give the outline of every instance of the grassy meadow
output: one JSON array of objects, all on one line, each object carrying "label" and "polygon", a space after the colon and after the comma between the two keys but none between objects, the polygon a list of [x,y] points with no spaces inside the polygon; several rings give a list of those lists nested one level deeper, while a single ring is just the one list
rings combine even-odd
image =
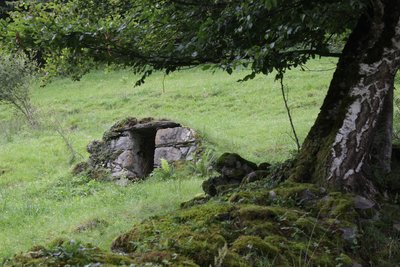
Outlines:
[{"label": "grassy meadow", "polygon": [[[177,208],[179,204],[202,192],[201,185],[203,178],[186,171],[178,171],[174,179],[165,181],[153,177],[143,182],[122,187],[111,183],[93,181],[85,177],[74,177],[70,174],[74,163],[87,159],[86,144],[95,139],[100,139],[104,131],[118,120],[129,116],[142,117],[168,118],[198,130],[208,146],[218,155],[224,152],[236,152],[248,159],[258,163],[265,161],[278,162],[290,157],[296,148],[291,133],[279,86],[272,75],[268,77],[260,76],[251,81],[243,83],[236,82],[247,74],[246,70],[235,72],[232,76],[218,70],[214,73],[193,69],[171,74],[166,77],[161,73],[157,73],[149,78],[142,87],[133,87],[137,77],[128,71],[95,71],[87,75],[78,83],[67,79],[59,79],[45,87],[33,86],[32,101],[37,109],[37,117],[42,125],[36,129],[30,129],[8,106],[0,105],[0,260],[36,245],[48,243],[58,238],[78,239],[106,249],[115,237],[131,228],[134,223],[152,215],[164,213]],[[335,64],[333,59],[311,61],[306,71],[294,70],[287,73],[285,80],[288,89],[289,103],[299,137],[303,140],[314,121],[327,89]],[[71,162],[71,151],[66,144],[65,140],[73,147],[77,156],[76,162]]]}]

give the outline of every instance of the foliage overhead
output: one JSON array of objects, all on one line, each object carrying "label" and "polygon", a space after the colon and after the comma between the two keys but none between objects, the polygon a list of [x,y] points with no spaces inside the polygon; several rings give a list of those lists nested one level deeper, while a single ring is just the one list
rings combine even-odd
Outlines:
[{"label": "foliage overhead", "polygon": [[358,18],[369,2],[361,0],[344,1],[322,0],[250,0],[243,1],[229,0],[207,0],[203,1],[183,0],[143,0],[139,1],[127,0],[56,0],[48,2],[36,1],[19,1],[10,17],[2,22],[0,40],[10,49],[39,50],[47,64],[47,71],[51,74],[62,74],[71,75],[77,79],[99,63],[113,63],[132,67],[135,72],[143,72],[145,77],[155,70],[165,69],[167,73],[184,67],[202,64],[209,64],[223,68],[230,73],[239,66],[250,67],[253,72],[244,79],[252,78],[258,73],[268,74],[275,69],[281,71],[304,64],[309,58],[317,56],[338,56],[337,51],[332,51],[332,42],[339,36],[345,35],[349,29],[353,28]]}]

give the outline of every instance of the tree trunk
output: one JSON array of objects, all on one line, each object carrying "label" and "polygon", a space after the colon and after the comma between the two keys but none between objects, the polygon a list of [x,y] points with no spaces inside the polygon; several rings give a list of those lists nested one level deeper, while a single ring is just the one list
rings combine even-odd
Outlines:
[{"label": "tree trunk", "polygon": [[356,192],[371,197],[377,192],[373,183],[372,168],[378,167],[384,172],[389,172],[390,168],[393,103],[393,90],[394,78],[400,63],[400,0],[371,0],[371,5],[365,14],[361,16],[346,45],[340,58],[326,97],[316,121],[308,135],[297,158],[291,177],[296,180],[317,182],[325,185],[328,184],[341,190]]}]

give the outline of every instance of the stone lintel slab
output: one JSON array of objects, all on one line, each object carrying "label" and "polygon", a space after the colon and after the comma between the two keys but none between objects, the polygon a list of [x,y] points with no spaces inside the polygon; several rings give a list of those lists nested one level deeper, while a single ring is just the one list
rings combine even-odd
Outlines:
[{"label": "stone lintel slab", "polygon": [[128,127],[123,130],[128,131],[141,131],[152,130],[157,131],[161,129],[170,128],[180,127],[181,125],[175,122],[171,121],[150,121],[150,122],[139,124],[133,125],[135,126]]}]

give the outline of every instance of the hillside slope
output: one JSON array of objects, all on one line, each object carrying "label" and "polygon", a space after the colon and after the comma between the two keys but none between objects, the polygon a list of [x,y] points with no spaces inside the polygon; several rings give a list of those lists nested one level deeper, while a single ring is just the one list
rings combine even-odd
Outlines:
[{"label": "hillside slope", "polygon": [[[164,77],[161,73],[155,74],[141,87],[134,89],[133,85],[137,78],[128,71],[96,71],[86,76],[79,82],[60,79],[43,88],[38,86],[34,88],[32,100],[38,110],[37,114],[42,126],[37,129],[31,129],[15,116],[9,107],[0,105],[0,257],[9,257],[16,253],[40,244],[46,244],[58,238],[81,240],[107,250],[114,238],[130,229],[133,224],[151,216],[165,214],[178,208],[180,202],[189,200],[202,191],[200,187],[203,178],[187,172],[177,172],[174,180],[166,181],[155,179],[121,188],[113,183],[98,182],[84,177],[73,177],[70,172],[74,163],[87,157],[85,147],[92,139],[100,139],[102,135],[115,121],[129,116],[167,118],[180,122],[200,131],[208,146],[218,154],[227,151],[237,152],[246,158],[259,163],[264,161],[275,162],[287,159],[295,148],[279,89],[279,85],[273,81],[273,77],[257,77],[253,81],[242,83],[235,82],[244,76],[246,71],[238,72],[231,76],[218,71],[213,74],[196,68]],[[286,80],[289,92],[289,102],[300,138],[304,138],[318,112],[318,108],[324,96],[334,65],[331,60],[312,61],[308,66],[311,71],[302,72],[297,69],[288,73]],[[65,139],[76,153],[76,159],[72,158]]]}]

